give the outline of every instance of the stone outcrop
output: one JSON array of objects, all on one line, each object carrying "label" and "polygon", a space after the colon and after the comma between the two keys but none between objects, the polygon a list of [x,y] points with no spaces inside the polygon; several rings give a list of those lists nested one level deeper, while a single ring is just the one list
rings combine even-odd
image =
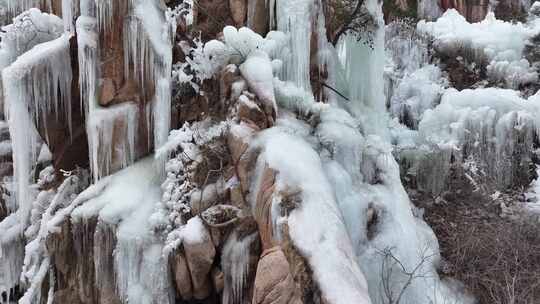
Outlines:
[{"label": "stone outcrop", "polygon": [[209,296],[211,291],[211,283],[209,278],[216,253],[216,251],[209,232],[206,230],[198,239],[188,240],[184,240],[184,248],[186,263],[189,270],[193,289],[193,294],[194,298],[201,300]]},{"label": "stone outcrop", "polygon": [[248,10],[247,26],[264,37],[269,30],[270,19],[269,12],[269,8],[268,6],[270,2],[265,0],[255,0],[253,1],[249,1]]},{"label": "stone outcrop", "polygon": [[[484,19],[487,14],[490,4],[490,0],[474,0],[470,1],[466,0],[439,0],[439,4],[443,11],[454,8],[459,11],[470,22],[478,22]],[[527,8],[523,7],[523,1],[517,0],[499,0],[493,9],[497,18],[505,20],[523,20],[526,15]]]},{"label": "stone outcrop", "polygon": [[263,251],[257,267],[257,271],[254,284],[254,291],[252,304],[302,304],[301,300],[295,296],[295,284],[292,276],[290,272],[289,263],[280,247],[273,247]]},{"label": "stone outcrop", "polygon": [[[52,264],[55,270],[55,291],[52,303],[59,304],[65,303],[84,304],[120,304],[121,302],[115,291],[112,258],[114,246],[108,247],[104,245],[108,242],[114,245],[114,233],[109,227],[99,226],[96,218],[83,222],[77,222],[71,223],[70,219],[65,220],[60,228],[60,232],[50,235],[47,240],[47,248],[52,258]],[[96,261],[109,261],[103,265],[96,265]],[[94,244],[99,244],[99,250],[94,250]],[[98,279],[95,274],[101,274]]]},{"label": "stone outcrop", "polygon": [[187,261],[183,252],[179,251],[174,253],[171,259],[173,276],[177,293],[177,297],[184,300],[188,300],[192,299],[193,295],[193,289],[191,280],[191,276]]},{"label": "stone outcrop", "polygon": [[[63,170],[70,171],[80,167],[84,168],[88,166],[88,143],[85,125],[84,111],[81,107],[78,71],[77,47],[77,39],[74,37],[70,39],[70,61],[72,70],[71,101],[70,105],[71,109],[71,123],[65,115],[59,117],[53,113],[46,115],[45,120],[39,121],[37,129],[41,137],[50,149],[52,156],[53,164],[56,170]],[[66,113],[66,109],[61,106],[58,112]],[[72,126],[72,134],[69,133],[69,127],[70,122]]]},{"label": "stone outcrop", "polygon": [[487,0],[475,0],[471,1],[459,0],[440,0],[441,9],[445,10],[453,8],[457,10],[471,22],[476,22],[480,21],[484,19],[488,9],[489,1]]}]

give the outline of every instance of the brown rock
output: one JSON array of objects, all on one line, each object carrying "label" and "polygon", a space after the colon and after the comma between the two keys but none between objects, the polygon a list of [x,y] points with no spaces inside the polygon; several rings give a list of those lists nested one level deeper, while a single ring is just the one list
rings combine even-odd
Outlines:
[{"label": "brown rock", "polygon": [[[230,149],[232,155],[239,158],[233,158],[235,168],[238,180],[239,180],[241,188],[243,191],[245,196],[249,190],[251,185],[250,183],[253,170],[255,166],[258,153],[259,152],[253,149],[248,149],[249,137],[247,136],[241,137],[239,133],[235,136],[230,139],[234,141],[228,146],[232,147]],[[247,130],[253,130],[252,128]],[[233,128],[230,129],[233,131]]]},{"label": "brown rock", "polygon": [[99,102],[101,106],[108,106],[113,100],[115,96],[116,92],[116,88],[114,83],[112,79],[106,78],[108,79],[103,79],[101,84]]},{"label": "brown rock", "polygon": [[229,0],[229,5],[231,13],[231,16],[234,21],[236,26],[239,27],[243,26],[245,24],[247,12],[247,5],[246,0]]},{"label": "brown rock", "polygon": [[2,198],[0,198],[0,223],[6,216],[7,218],[8,213],[7,208],[5,204],[5,200]]},{"label": "brown rock", "polygon": [[460,12],[470,22],[476,22],[480,21],[484,19],[488,11],[489,0],[468,1],[464,0],[440,0],[440,4],[443,11],[454,8]]},{"label": "brown rock", "polygon": [[260,178],[260,184],[255,187],[260,190],[256,195],[256,201],[254,209],[252,211],[258,226],[260,236],[263,250],[269,249],[275,246],[275,241],[273,235],[273,228],[271,212],[273,197],[275,189],[276,175],[276,171],[266,165]]},{"label": "brown rock", "polygon": [[232,87],[234,83],[240,79],[240,75],[239,70],[236,65],[231,64],[222,69],[219,79],[220,95],[220,99],[224,105],[226,101],[231,101],[231,97]]},{"label": "brown rock", "polygon": [[274,247],[264,251],[258,264],[254,285],[254,290],[252,304],[275,304],[302,303],[295,295],[295,286],[293,278],[290,272],[289,264],[283,252],[280,247]]},{"label": "brown rock", "polygon": [[251,99],[247,95],[242,95],[238,100],[238,116],[240,120],[250,124],[256,124],[260,129],[264,129],[268,127],[269,123],[266,115],[256,102],[255,100]]},{"label": "brown rock", "polygon": [[266,0],[255,0],[253,1],[249,1],[248,14],[248,27],[260,35],[264,36],[268,33],[269,29],[269,9],[267,5],[268,1]]},{"label": "brown rock", "polygon": [[249,145],[250,135],[254,131],[244,124],[232,125],[229,134],[228,132],[227,141],[228,147],[232,157],[233,163],[237,164],[242,156],[246,151]]},{"label": "brown rock", "polygon": [[230,192],[231,194],[231,198],[230,198],[232,205],[233,205],[239,208],[246,207],[246,203],[241,185],[239,183],[233,186],[232,187]]},{"label": "brown rock", "polygon": [[172,264],[172,268],[177,295],[184,300],[190,300],[193,296],[193,290],[191,280],[190,272],[188,266],[187,261],[183,253],[179,251],[174,253]]},{"label": "brown rock", "polygon": [[[225,25],[234,25],[235,23],[231,15],[230,5],[229,1],[219,0],[198,0],[196,5],[193,7],[194,25],[196,25],[201,34],[203,41],[207,41],[212,39],[216,39],[218,35],[222,30]],[[216,24],[216,20],[220,20],[220,24]]]},{"label": "brown rock", "polygon": [[220,269],[216,268],[214,268],[211,273],[214,290],[218,293],[220,293],[223,291],[224,285],[224,274]]},{"label": "brown rock", "polygon": [[196,299],[203,299],[210,295],[211,289],[211,284],[209,279],[209,275],[213,264],[216,251],[209,232],[206,228],[204,228],[201,236],[187,239],[184,239],[184,245],[185,255],[190,273],[193,289],[193,294]]},{"label": "brown rock", "polygon": [[141,102],[139,93],[140,89],[136,82],[132,80],[128,80],[124,84],[118,91],[114,97],[114,103],[129,102],[137,102],[137,103]]}]

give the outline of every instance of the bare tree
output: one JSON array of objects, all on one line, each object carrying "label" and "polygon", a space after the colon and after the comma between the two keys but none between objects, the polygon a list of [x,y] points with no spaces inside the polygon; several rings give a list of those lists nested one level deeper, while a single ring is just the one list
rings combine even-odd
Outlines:
[{"label": "bare tree", "polygon": [[355,35],[359,41],[361,40],[372,48],[373,46],[373,39],[374,33],[378,26],[374,17],[365,7],[365,0],[326,0],[325,5],[331,9],[333,16],[332,21],[337,23],[332,26],[337,30],[333,33],[332,42],[333,46],[337,44],[342,35],[349,34]]},{"label": "bare tree", "polygon": [[[387,247],[382,250],[378,250],[378,254],[382,256],[382,261],[380,273],[381,277],[381,292],[380,294],[382,303],[389,304],[400,304],[406,291],[416,279],[429,277],[424,268],[429,261],[434,258],[435,254],[430,254],[427,246],[421,251],[420,259],[414,267],[410,268],[404,265],[402,261],[393,253],[394,248],[390,247]],[[404,281],[396,279],[400,277],[404,277]]]}]

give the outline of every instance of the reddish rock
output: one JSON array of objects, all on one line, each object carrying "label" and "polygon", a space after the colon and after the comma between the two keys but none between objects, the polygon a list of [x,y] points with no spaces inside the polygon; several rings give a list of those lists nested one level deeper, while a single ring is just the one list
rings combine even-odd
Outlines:
[{"label": "reddish rock", "polygon": [[247,5],[246,0],[229,0],[229,5],[232,19],[234,20],[236,27],[240,27],[244,25],[247,17]]},{"label": "reddish rock", "polygon": [[273,227],[271,211],[273,200],[273,196],[276,188],[275,184],[276,180],[276,172],[266,165],[261,176],[257,178],[260,182],[255,189],[259,189],[256,195],[256,202],[252,212],[257,223],[262,245],[263,250],[269,249],[277,245],[273,235]]},{"label": "reddish rock", "polygon": [[188,267],[189,268],[193,289],[193,297],[200,300],[209,296],[211,291],[210,273],[216,253],[214,245],[212,242],[211,236],[207,229],[204,229],[202,236],[191,239],[185,239],[183,244]]},{"label": "reddish rock", "polygon": [[252,125],[257,125],[260,129],[264,129],[269,127],[270,123],[268,120],[266,115],[255,100],[243,94],[238,100],[238,116],[240,119],[242,121]]},{"label": "reddish rock", "polygon": [[[220,33],[225,25],[235,25],[235,22],[232,16],[229,1],[221,0],[199,0],[193,8],[194,23],[201,34],[203,41],[206,41],[217,38],[219,33]],[[215,21],[219,19],[219,23]]]},{"label": "reddish rock", "polygon": [[264,251],[258,264],[255,280],[252,304],[300,304],[301,300],[295,295],[295,284],[291,274],[289,264],[283,252],[280,247],[273,247]]},{"label": "reddish rock", "polygon": [[255,0],[253,1],[249,1],[248,14],[248,27],[252,29],[255,32],[265,37],[269,30],[269,20],[270,22],[269,13],[269,9],[267,5],[270,2],[266,0]]},{"label": "reddish rock", "polygon": [[112,79],[102,79],[102,85],[101,83],[100,91],[99,102],[101,106],[108,106],[113,100],[115,96],[116,92],[116,88],[114,83]]}]

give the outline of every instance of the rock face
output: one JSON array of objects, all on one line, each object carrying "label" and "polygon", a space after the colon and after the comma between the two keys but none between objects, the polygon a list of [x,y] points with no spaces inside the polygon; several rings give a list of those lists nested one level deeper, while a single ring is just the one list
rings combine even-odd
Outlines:
[{"label": "rock face", "polygon": [[[60,120],[56,114],[49,114],[45,119],[38,124],[38,132],[51,151],[54,167],[58,170],[63,170],[70,171],[79,167],[83,168],[88,167],[88,143],[85,125],[84,111],[81,106],[78,72],[77,43],[75,36],[70,41],[70,52],[71,56],[70,60],[73,76],[71,90],[71,118],[72,132],[71,137],[68,131],[68,122],[66,117],[61,116]],[[66,110],[61,107],[59,111],[65,113]]]},{"label": "rock face", "polygon": [[[454,8],[459,11],[470,22],[478,22],[484,19],[487,14],[490,4],[490,0],[474,0],[470,1],[466,0],[439,0],[439,4],[443,11]],[[524,7],[523,1],[517,0],[499,0],[493,9],[496,17],[505,20],[522,20],[528,7]]]},{"label": "rock face", "polygon": [[231,16],[234,21],[236,26],[240,27],[245,24],[247,17],[247,2],[244,0],[229,0],[229,5],[231,13]]},{"label": "rock face", "polygon": [[445,10],[453,8],[457,10],[471,22],[477,22],[483,20],[487,12],[489,1],[487,0],[475,0],[471,1],[459,0],[441,0],[440,4],[443,10]]},{"label": "rock face", "polygon": [[[88,304],[120,304],[121,302],[115,291],[113,280],[110,276],[113,268],[112,264],[103,265],[102,270],[107,270],[109,275],[96,278],[96,260],[106,260],[107,256],[112,257],[112,249],[104,246],[106,240],[114,237],[114,233],[106,227],[99,227],[96,218],[84,222],[72,223],[68,220],[62,224],[60,233],[50,235],[47,241],[47,247],[53,259],[52,263],[56,272],[56,284],[54,296],[52,303],[58,304],[65,303]],[[103,250],[94,252],[93,248],[96,243],[102,245],[95,247]]]},{"label": "rock face", "polygon": [[302,304],[301,300],[295,296],[295,285],[292,276],[290,272],[289,263],[280,247],[274,247],[266,250],[262,254],[257,267],[257,271],[254,284],[254,291],[252,304]]},{"label": "rock face", "polygon": [[210,233],[205,229],[203,235],[199,238],[192,240],[184,241],[184,246],[185,256],[190,274],[193,290],[193,294],[194,298],[201,300],[209,296],[211,291],[211,283],[209,279],[209,275],[211,271],[216,251],[211,239]]},{"label": "rock face", "polygon": [[[439,17],[441,13],[449,9],[455,9],[470,22],[478,22],[484,19],[490,8],[490,0],[393,0],[393,2],[385,2],[385,19],[388,21],[396,17],[405,16],[411,17],[411,9],[418,8],[417,15],[421,18],[431,19]],[[491,7],[498,19],[509,20],[518,20],[522,21],[526,15],[528,8],[523,6],[527,3],[520,0],[501,0],[496,2],[495,7]]]},{"label": "rock face", "polygon": [[247,24],[249,28],[262,35],[265,36],[269,29],[269,10],[268,6],[270,1],[262,0],[256,0],[254,1],[249,1],[248,12]]},{"label": "rock face", "polygon": [[175,285],[178,297],[184,300],[190,300],[193,296],[193,289],[191,279],[190,271],[185,257],[182,252],[176,252],[172,260],[172,270],[174,277]]}]

